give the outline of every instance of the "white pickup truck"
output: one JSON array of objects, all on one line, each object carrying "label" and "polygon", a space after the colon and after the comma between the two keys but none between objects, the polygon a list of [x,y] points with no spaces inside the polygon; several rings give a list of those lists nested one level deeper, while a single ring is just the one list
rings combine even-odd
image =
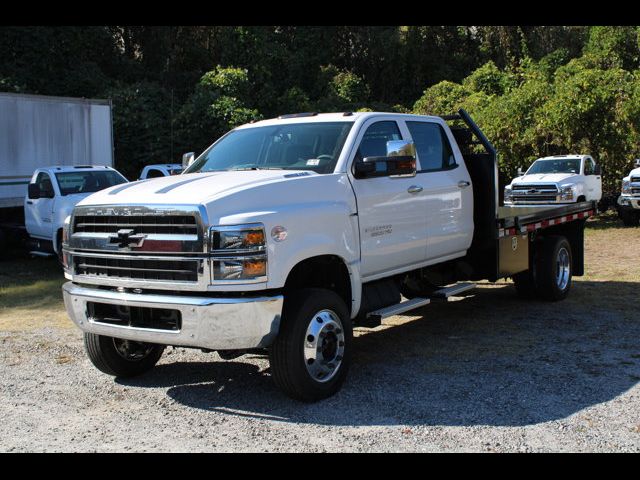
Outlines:
[{"label": "white pickup truck", "polygon": [[126,178],[113,168],[106,166],[54,166],[39,168],[35,170],[28,185],[28,193],[24,200],[25,226],[31,242],[31,254],[46,255],[56,254],[62,261],[62,233],[65,220],[71,213],[76,204],[93,193],[105,188],[127,182]]},{"label": "white pickup truck", "polygon": [[617,209],[619,217],[623,222],[625,226],[637,226],[640,222],[640,159],[636,159],[635,164],[635,169],[631,170],[628,176],[624,177],[622,181],[622,192],[617,201]]},{"label": "white pickup truck", "polygon": [[459,295],[475,284],[455,282],[513,277],[520,293],[550,300],[562,300],[570,291],[572,275],[583,275],[583,235],[585,219],[595,212],[594,202],[538,207],[499,207],[496,151],[464,110],[446,117],[369,112],[289,115],[241,126],[224,135],[196,159],[182,175],[120,185],[89,196],[77,205],[65,226],[64,257],[68,281],[62,288],[70,319],[84,332],[86,352],[97,369],[115,376],[135,376],[153,367],[167,345],[198,348],[230,358],[249,352],[268,353],[274,382],[290,397],[311,402],[338,392],[346,377],[353,351],[352,325],[377,326],[383,318]]},{"label": "white pickup truck", "polygon": [[589,155],[556,155],[537,159],[524,174],[513,180],[504,190],[504,204],[509,205],[518,205],[549,204],[572,203],[584,201],[600,201],[602,193],[601,169]]}]

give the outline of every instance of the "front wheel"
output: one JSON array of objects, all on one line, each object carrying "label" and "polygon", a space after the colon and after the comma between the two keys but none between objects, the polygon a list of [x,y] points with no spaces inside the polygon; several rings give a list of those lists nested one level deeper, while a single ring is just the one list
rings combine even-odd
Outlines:
[{"label": "front wheel", "polygon": [[622,211],[619,215],[624,225],[628,227],[638,226],[640,219],[640,215],[634,211]]},{"label": "front wheel", "polygon": [[289,396],[295,399],[308,402],[317,401],[330,396],[339,391],[346,377],[350,365],[353,336],[351,322],[347,307],[341,297],[332,291],[323,289],[310,288],[296,291],[286,298],[279,333],[270,350],[270,364],[274,380],[277,386]]},{"label": "front wheel", "polygon": [[91,333],[84,333],[84,339],[85,349],[89,358],[95,367],[104,373],[118,377],[131,377],[139,375],[153,368],[160,358],[166,346],[120,339]]}]

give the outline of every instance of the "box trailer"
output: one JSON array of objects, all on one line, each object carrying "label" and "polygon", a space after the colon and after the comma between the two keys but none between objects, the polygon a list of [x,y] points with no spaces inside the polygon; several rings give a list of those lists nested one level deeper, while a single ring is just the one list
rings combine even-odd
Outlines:
[{"label": "box trailer", "polygon": [[23,206],[28,184],[34,171],[39,168],[50,166],[98,165],[113,166],[113,137],[111,100],[89,99],[8,93],[0,93],[0,248],[4,239],[19,237],[24,226]]}]

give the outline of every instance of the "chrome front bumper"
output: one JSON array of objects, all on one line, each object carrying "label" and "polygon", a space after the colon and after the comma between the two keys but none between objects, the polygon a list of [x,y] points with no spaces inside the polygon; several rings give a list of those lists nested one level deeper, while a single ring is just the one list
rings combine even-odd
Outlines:
[{"label": "chrome front bumper", "polygon": [[[283,296],[221,298],[195,297],[171,295],[123,293],[115,291],[82,287],[71,282],[63,284],[63,295],[66,308],[70,317],[82,331],[129,340],[177,346],[204,348],[214,350],[229,350],[267,347],[272,343],[279,330],[283,301]],[[100,322],[89,316],[87,302],[136,307],[146,307],[179,310],[181,315],[181,325],[179,330],[167,330],[133,327]]]},{"label": "chrome front bumper", "polygon": [[629,209],[640,210],[640,197],[636,196],[626,195],[620,195],[617,200],[617,205],[625,209]]}]

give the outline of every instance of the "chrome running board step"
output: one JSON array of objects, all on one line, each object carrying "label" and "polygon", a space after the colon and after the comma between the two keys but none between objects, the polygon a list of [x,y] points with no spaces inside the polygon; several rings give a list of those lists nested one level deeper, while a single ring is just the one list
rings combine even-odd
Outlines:
[{"label": "chrome running board step", "polygon": [[431,294],[432,298],[442,299],[446,299],[453,296],[459,295],[459,294],[476,288],[476,284],[472,283],[459,283],[461,284],[456,284],[450,287],[447,287],[436,291]]},{"label": "chrome running board step", "polygon": [[420,297],[399,303],[368,313],[365,320],[360,322],[360,326],[373,327],[380,325],[383,319],[425,306],[431,303],[432,300],[445,301],[449,298],[471,290],[476,288],[476,284],[472,283],[461,283],[448,287],[442,288],[432,293],[430,298],[424,298]]},{"label": "chrome running board step", "polygon": [[431,302],[431,298],[414,298],[414,299],[403,302],[371,312],[367,315],[367,319],[375,322],[401,313],[427,305]]}]

